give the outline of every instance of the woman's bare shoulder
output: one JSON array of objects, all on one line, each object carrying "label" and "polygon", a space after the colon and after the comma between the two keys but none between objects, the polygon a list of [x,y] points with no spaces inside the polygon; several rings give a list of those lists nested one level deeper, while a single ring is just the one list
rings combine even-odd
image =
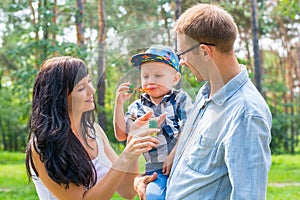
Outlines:
[{"label": "woman's bare shoulder", "polygon": [[106,142],[107,140],[108,142],[108,139],[104,131],[100,125],[96,123],[94,123],[94,127],[96,132],[96,135],[100,137],[102,140]]}]

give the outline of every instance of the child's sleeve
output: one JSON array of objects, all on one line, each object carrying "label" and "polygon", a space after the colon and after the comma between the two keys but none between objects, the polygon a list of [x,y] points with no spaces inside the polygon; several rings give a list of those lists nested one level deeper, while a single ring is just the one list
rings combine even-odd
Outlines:
[{"label": "child's sleeve", "polygon": [[124,118],[126,123],[126,133],[128,134],[129,131],[133,123],[138,117],[137,118],[138,108],[138,104],[136,101],[134,102],[130,105],[129,104],[127,112],[124,114]]},{"label": "child's sleeve", "polygon": [[179,99],[178,97],[177,112],[177,113],[179,120],[180,130],[182,130],[182,129],[190,111],[192,110],[194,106],[193,101],[189,95],[185,92],[182,92],[182,96],[181,94]]}]

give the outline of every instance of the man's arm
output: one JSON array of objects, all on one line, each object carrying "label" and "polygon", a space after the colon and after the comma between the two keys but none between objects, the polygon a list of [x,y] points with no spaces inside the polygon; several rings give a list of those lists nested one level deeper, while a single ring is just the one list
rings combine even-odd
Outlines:
[{"label": "man's arm", "polygon": [[235,123],[229,138],[225,142],[225,162],[227,166],[230,180],[233,189],[231,195],[231,199],[240,199],[255,200],[266,199],[267,182],[268,178],[268,173],[271,163],[271,152],[269,146],[271,138],[270,127],[265,119],[259,116],[246,116]]}]

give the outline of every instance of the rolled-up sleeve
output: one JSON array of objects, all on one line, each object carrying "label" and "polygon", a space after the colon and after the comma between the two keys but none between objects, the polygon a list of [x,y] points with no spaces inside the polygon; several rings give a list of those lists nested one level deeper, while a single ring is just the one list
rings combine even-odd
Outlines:
[{"label": "rolled-up sleeve", "polygon": [[235,122],[224,143],[225,155],[225,163],[228,169],[229,180],[230,180],[232,186],[231,199],[234,200],[261,200],[266,199],[266,190],[269,170],[271,165],[271,152],[269,146],[271,139],[271,135],[270,131],[271,125],[269,121],[261,116],[249,115],[246,114]]}]

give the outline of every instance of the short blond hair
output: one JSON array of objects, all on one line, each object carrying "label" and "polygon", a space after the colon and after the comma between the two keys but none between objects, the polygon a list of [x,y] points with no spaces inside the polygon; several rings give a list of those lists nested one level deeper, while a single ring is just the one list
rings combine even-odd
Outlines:
[{"label": "short blond hair", "polygon": [[196,4],[190,8],[185,11],[179,18],[176,23],[174,28],[176,32],[181,33],[198,42],[203,42],[208,43],[215,44],[218,50],[223,53],[231,53],[233,50],[234,43],[236,39],[238,32],[237,26],[234,21],[233,17],[226,11],[223,8],[216,4]]}]

